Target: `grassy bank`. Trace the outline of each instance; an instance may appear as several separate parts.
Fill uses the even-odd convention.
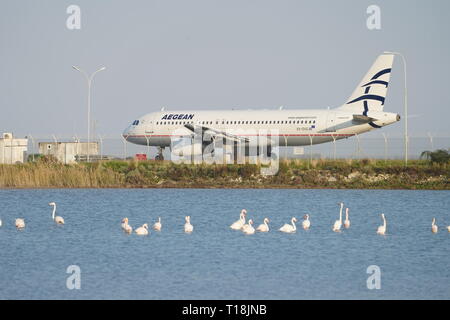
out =
[[[411,161],[408,167],[404,167],[402,161],[391,160],[386,162],[379,160],[315,160],[311,163],[306,160],[281,161],[277,175],[265,176],[260,174],[260,165],[189,165],[166,162],[142,161],[113,161],[67,165],[41,159],[41,160],[24,164],[0,165],[0,188],[116,188],[120,187],[153,188],[187,187],[204,188],[338,188],[421,189],[450,190],[450,164],[434,164],[425,160]]]

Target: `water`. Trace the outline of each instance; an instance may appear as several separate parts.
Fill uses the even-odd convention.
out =
[[[246,299],[381,299],[385,298],[450,299],[450,235],[444,226],[450,225],[450,191],[332,190],[284,190],[124,189],[43,190],[0,190],[0,218],[4,221],[0,231],[0,299]],[[246,208],[257,226],[266,216],[270,218],[271,233],[248,236],[228,228],[236,220],[242,208]],[[146,222],[153,224],[158,216],[162,217],[163,229],[161,233],[153,232],[147,237],[123,234],[119,222],[126,215],[134,228]],[[298,230],[296,234],[283,234],[275,230],[295,216],[300,219],[304,213],[310,213],[312,225],[311,231]],[[331,226],[338,217],[338,201],[342,200],[350,207],[351,228],[339,234],[331,232]],[[69,290],[66,286],[68,265],[78,265],[81,270],[81,290]],[[381,290],[367,290],[368,265],[378,265],[381,271]],[[55,226],[51,219],[50,200],[58,203],[58,214],[64,217],[67,225]],[[377,236],[375,230],[381,223],[380,212],[385,212],[388,223],[388,236]],[[184,215],[191,215],[194,232],[189,235],[183,233]],[[28,226],[22,231],[14,230],[15,217],[24,217]],[[440,229],[438,234],[431,234],[431,217],[436,217]]]

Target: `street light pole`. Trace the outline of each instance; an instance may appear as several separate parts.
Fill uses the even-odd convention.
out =
[[[405,153],[404,157],[405,165],[406,166],[408,162],[408,146],[409,142],[408,135],[408,117],[407,96],[407,81],[406,60],[403,54],[402,54],[398,52],[390,52],[388,51],[383,53],[397,55],[401,57],[403,62],[404,68],[404,114],[405,122],[404,131],[405,129],[404,136],[404,143]]]
[[[88,131],[87,142],[87,162],[91,161],[90,160],[90,112],[91,106],[90,108],[91,98],[90,100],[91,92],[91,87],[92,81],[94,77],[97,73],[106,69],[106,67],[103,67],[99,69],[93,73],[89,77],[85,71],[76,66],[72,66],[72,68],[78,71],[83,74],[87,81],[88,87],[88,105],[87,126]]]

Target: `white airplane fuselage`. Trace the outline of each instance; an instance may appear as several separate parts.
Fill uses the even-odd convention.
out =
[[[279,138],[279,146],[302,146],[323,143],[350,137],[356,134],[362,134],[378,127],[382,127],[398,121],[400,116],[396,113],[382,112],[376,112],[368,113],[367,116],[378,120],[371,123],[360,123],[354,120],[354,113],[342,111],[336,109],[324,110],[311,109],[307,110],[297,109],[299,110],[262,110],[202,111],[166,111],[150,113],[141,117],[133,122],[123,133],[127,141],[136,144],[148,146],[170,147],[171,139],[183,136],[190,136],[193,132],[186,128],[186,124],[211,128],[218,131],[230,132],[244,137],[249,135],[268,134],[272,135],[277,130]]]

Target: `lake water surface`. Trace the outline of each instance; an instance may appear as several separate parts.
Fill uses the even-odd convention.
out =
[[[450,235],[445,228],[450,222],[450,191],[357,190],[203,189],[35,189],[29,190],[0,190],[0,218],[3,222],[0,232],[0,299],[320,299],[382,299],[386,298],[450,299]],[[228,226],[237,219],[243,207],[258,226],[266,216],[270,218],[270,233],[247,236]],[[158,216],[162,217],[163,229],[160,233],[151,231],[149,236],[126,235],[121,230],[121,219],[126,216],[133,227],[155,222]],[[300,220],[305,213],[310,213],[312,226],[310,231],[299,230],[294,234],[284,234],[275,230],[295,216]],[[339,213],[338,201],[343,201],[350,209],[351,228],[341,233],[332,233],[331,228]],[[76,264],[81,270],[80,290],[70,290],[66,287],[67,267]],[[368,290],[367,285],[367,267],[376,264],[381,270],[381,289]],[[50,201],[57,201],[57,211],[66,221],[65,226],[56,226],[51,219]],[[381,223],[380,212],[386,213],[389,234],[381,237],[375,233]],[[194,230],[192,234],[183,234],[184,215],[190,215]],[[16,231],[13,220],[18,217],[25,218],[27,226],[23,231]],[[431,218],[435,216],[440,227],[438,234],[431,234]]]

